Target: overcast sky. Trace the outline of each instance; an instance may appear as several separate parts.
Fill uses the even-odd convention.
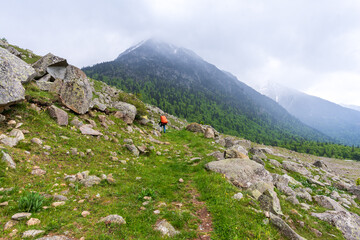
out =
[[[221,1],[201,0],[104,0],[100,1],[90,0],[64,0],[60,1],[50,0],[0,0],[0,38],[5,37],[11,44],[30,49],[41,55],[51,52],[66,59],[75,66],[82,67],[114,59],[123,51],[141,41],[153,37],[160,38],[176,45],[191,49],[207,61],[235,75],[242,81],[252,86],[259,85],[267,81],[273,81],[337,103],[342,103],[360,105],[360,0],[225,0]]]

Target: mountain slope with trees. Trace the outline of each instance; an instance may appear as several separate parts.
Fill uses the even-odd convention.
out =
[[[253,141],[276,145],[283,145],[286,141],[293,139],[299,142],[306,140],[325,141],[332,141],[329,137],[305,125],[291,115],[283,108],[269,98],[260,94],[228,73],[220,70],[213,65],[208,63],[189,50],[156,40],[150,39],[131,48],[122,53],[114,61],[102,63],[83,69],[90,77],[138,94],[145,102],[156,105],[168,112],[191,121],[204,122],[213,126],[222,132],[245,137]]]

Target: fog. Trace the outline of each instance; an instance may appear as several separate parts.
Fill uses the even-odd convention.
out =
[[[64,1],[16,0],[18,1],[2,1],[0,19],[0,37],[5,37],[10,43],[33,50],[37,54],[43,55],[50,52],[65,58],[74,65],[81,67],[115,59],[121,52],[143,40],[153,37],[159,38],[179,46],[191,49],[207,61],[214,64],[221,69],[231,72],[240,80],[256,88],[270,80],[337,103],[360,105],[360,43],[360,1],[354,0],[253,0],[249,1],[241,0],[211,1],[199,0],[193,1],[167,0],[119,1],[112,0],[96,1],[90,0]]]

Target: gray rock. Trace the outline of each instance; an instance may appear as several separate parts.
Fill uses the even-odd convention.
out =
[[[250,151],[252,154],[258,156],[259,158],[266,159],[267,157],[264,153],[260,148],[251,148]]]
[[[349,190],[349,192],[355,195],[358,200],[360,200],[360,186],[354,186],[356,185],[352,186],[351,186]]]
[[[253,184],[257,182],[262,181],[272,185],[272,176],[262,165],[255,162],[249,159],[240,159],[227,159],[218,161],[214,161],[207,164],[204,166],[209,170],[214,171],[225,175],[235,186],[247,188]]]
[[[132,145],[128,144],[123,145],[136,156],[139,156],[140,152],[139,154],[139,151],[134,144],[130,144]]]
[[[269,162],[274,166],[280,168],[281,167],[281,163],[276,160],[272,159],[270,159]]]
[[[14,214],[11,218],[13,220],[18,220],[16,221],[29,218],[31,215],[31,213],[18,213]]]
[[[118,110],[114,115],[114,116],[123,120],[124,122],[128,124],[132,124],[134,120],[137,113],[137,110],[135,106],[131,104],[119,101],[112,103],[112,107],[113,107]]]
[[[21,58],[22,55],[18,50],[11,46],[8,46],[6,49],[12,54],[19,58]]]
[[[0,123],[4,122],[6,119],[6,117],[4,115],[0,114]]]
[[[13,160],[10,155],[2,151],[2,161],[6,162],[9,167],[13,169],[16,169],[16,164]]]
[[[105,111],[107,107],[106,105],[100,102],[99,98],[96,98],[92,100],[91,104],[91,108],[96,108],[100,110],[101,111]]]
[[[82,134],[87,135],[97,136],[101,136],[104,135],[100,132],[96,130],[92,129],[93,126],[89,124],[84,124],[86,125],[83,125],[79,128]]]
[[[224,157],[227,158],[242,158],[248,159],[248,153],[246,149],[239,145],[233,145],[232,147],[225,150]]]
[[[18,129],[13,129],[9,134],[9,136],[14,138],[18,141],[20,141],[24,139],[25,139],[24,135],[22,131]]]
[[[321,195],[316,195],[318,196],[314,196],[315,201],[321,206],[332,210],[339,211],[346,211],[339,203],[329,197]]]
[[[243,198],[243,194],[240,192],[238,193],[236,193],[232,198],[237,200],[241,200]]]
[[[41,167],[35,166],[34,166],[32,171],[31,174],[34,175],[40,176],[46,174],[46,171],[41,169],[39,168]]]
[[[36,144],[41,145],[43,144],[42,140],[41,140],[38,138],[33,138],[32,137],[31,142]]]
[[[317,167],[327,169],[327,166],[323,160],[318,160],[314,162],[313,165]]]
[[[205,131],[202,126],[203,125],[201,125],[197,123],[193,123],[189,124],[186,128],[186,130],[193,132],[204,133]]]
[[[36,240],[71,240],[71,239],[65,236],[49,236],[45,237],[39,238]]]
[[[4,230],[7,230],[13,228],[18,222],[19,221],[11,220],[7,222],[6,223],[4,226]]]
[[[209,138],[214,139],[215,137],[215,133],[213,128],[209,127],[207,128],[206,129],[204,135],[205,138]]]
[[[304,188],[298,187],[300,188],[295,188],[296,196],[297,196],[301,198],[305,199],[309,201],[312,201],[312,197]]]
[[[75,112],[79,114],[85,114],[89,110],[92,97],[92,90],[88,79],[85,73],[78,68],[69,64],[66,68],[66,72],[65,77],[60,87],[58,92],[60,96],[60,99],[64,105]]]
[[[290,171],[296,172],[306,176],[309,175],[311,175],[311,173],[301,164],[289,161],[285,161],[282,163],[282,167],[287,170]]]
[[[49,107],[48,110],[51,117],[56,120],[57,124],[61,126],[66,126],[68,123],[68,113],[63,110],[59,108],[54,105],[53,105]]]
[[[275,185],[277,189],[288,196],[295,196],[296,194],[294,190],[288,186],[289,182],[291,177],[286,175],[282,175],[275,174],[271,175],[273,176],[274,185]]]
[[[101,218],[99,222],[106,222],[104,223],[108,224],[112,223],[120,225],[125,224],[126,224],[126,221],[123,219],[124,218],[118,215],[108,215],[107,217]]]
[[[360,239],[360,216],[354,213],[349,212],[345,211],[326,211],[328,212],[320,213],[311,213],[311,215],[316,217],[331,224],[339,229],[347,240],[356,240]]]
[[[38,235],[39,235],[45,232],[46,231],[40,230],[28,230],[24,232],[22,236],[22,238],[35,237]]]
[[[332,191],[330,197],[335,200],[338,200],[340,197],[341,199],[341,197],[337,191]]]
[[[280,201],[277,196],[276,192],[272,190],[266,190],[258,199],[261,209],[263,209],[265,211],[271,212],[277,215],[283,215],[282,211],[281,210]]]
[[[62,58],[52,55],[54,54],[49,53],[47,54],[32,65],[32,66],[36,71],[36,78],[39,78],[45,75],[48,71],[48,67],[54,66],[55,67],[65,69],[68,65],[67,60]],[[65,74],[59,76],[58,74],[54,74],[53,71],[50,70],[50,71],[53,75],[54,78],[58,78],[63,79]]]
[[[68,199],[66,196],[55,194],[53,197],[54,200],[57,201],[67,201]]]
[[[33,68],[20,59],[13,55],[8,51],[0,47],[0,113],[7,107],[11,105],[24,100],[25,98],[25,90],[23,86],[22,87],[22,82],[26,82],[30,80],[34,76],[35,72]]]
[[[85,124],[77,118],[79,117],[74,117],[72,121],[69,123],[72,125],[78,128],[79,128],[83,125]]]
[[[283,235],[292,240],[305,240],[305,238],[304,238],[299,235],[284,221],[279,217],[272,213],[270,213],[270,222],[276,226],[280,231]]]
[[[175,229],[170,223],[165,220],[160,220],[156,223],[155,228],[155,230],[159,231],[163,234],[161,235],[172,237],[180,233],[179,231],[175,230]]]
[[[339,189],[342,190],[350,191],[351,187],[351,184],[349,184],[341,180],[339,181],[333,182],[333,186],[334,186]]]
[[[264,166],[265,166],[265,165],[264,161],[257,156],[256,155],[252,157],[252,160]]]
[[[295,197],[297,196],[290,196],[285,199],[290,202],[295,205],[296,205],[300,204],[299,200]]]
[[[101,178],[98,177],[94,175],[91,175],[79,181],[82,184],[86,187],[91,187],[91,186],[99,184],[101,182]]]
[[[224,153],[220,152],[221,151],[218,151],[214,152],[208,155],[210,156],[214,156],[217,160],[221,160],[226,159],[224,157]]]

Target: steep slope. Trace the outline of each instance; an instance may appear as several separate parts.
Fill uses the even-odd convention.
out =
[[[191,51],[186,49],[177,47],[151,38],[127,50],[112,62],[106,62],[82,69],[91,77],[119,87],[126,90],[140,94],[144,101],[158,106],[168,112],[192,121],[202,121],[212,125],[222,132],[246,137],[254,141],[269,143],[275,145],[289,138],[304,138],[321,141],[330,139],[324,135],[306,126],[286,112],[283,108],[269,98],[262,95],[238,80],[233,76],[220,70],[213,65],[208,63]]]
[[[338,140],[344,144],[351,145],[360,145],[360,112],[352,109],[346,108],[326,100],[300,92],[296,90],[287,88],[275,83],[270,83],[259,91],[275,100],[289,112],[306,124]]]

